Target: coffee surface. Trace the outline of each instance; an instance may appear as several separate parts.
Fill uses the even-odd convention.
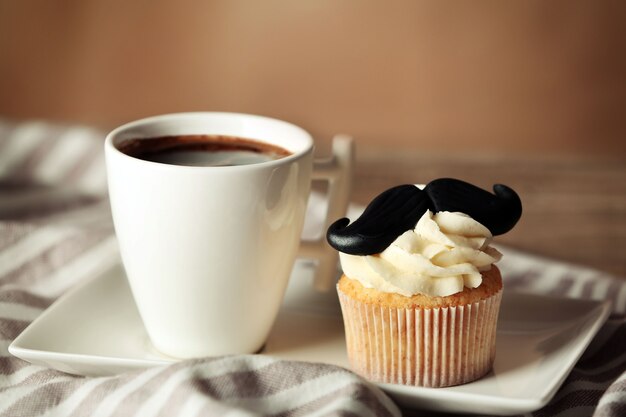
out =
[[[239,137],[222,135],[182,135],[135,139],[130,139],[122,142],[116,147],[122,152],[130,156],[149,161],[175,165],[194,166],[230,166],[254,164],[275,160],[291,155],[290,151],[278,146],[263,142]]]

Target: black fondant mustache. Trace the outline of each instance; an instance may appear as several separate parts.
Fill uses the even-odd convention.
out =
[[[327,232],[327,239],[330,245],[341,252],[356,255],[369,255],[381,252],[391,244],[399,235],[414,227],[422,215],[428,210],[435,212],[446,211],[465,213],[489,229],[493,235],[500,235],[512,229],[521,216],[522,210],[521,200],[514,190],[504,185],[498,184],[493,186],[494,194],[461,180],[445,178],[432,181],[422,190],[413,185],[400,185],[387,190],[376,197],[366,208],[360,217],[351,224],[346,217],[331,224]]]

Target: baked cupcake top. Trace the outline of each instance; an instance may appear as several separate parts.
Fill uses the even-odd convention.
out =
[[[500,184],[494,185],[494,194],[460,180],[445,178],[431,181],[423,190],[414,185],[401,185],[383,192],[370,203],[359,218],[351,224],[348,219],[340,219],[330,226],[327,233],[327,241],[339,251],[342,268],[346,276],[359,281],[363,286],[381,291],[409,296],[420,294],[431,296],[446,296],[463,291],[464,287],[475,288],[482,283],[481,272],[488,270],[502,255],[490,245],[493,236],[505,233],[514,227],[521,216],[522,208],[518,195],[510,188]]]

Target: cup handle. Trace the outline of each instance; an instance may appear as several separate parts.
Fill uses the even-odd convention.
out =
[[[353,138],[347,135],[337,135],[333,137],[332,148],[332,155],[328,158],[313,161],[312,180],[328,180],[327,197],[328,203],[323,225],[323,232],[318,239],[301,241],[298,257],[312,259],[317,261],[314,283],[314,289],[321,291],[328,291],[333,285],[337,274],[338,254],[326,241],[326,232],[331,222],[346,215],[350,197],[353,169],[355,148]]]

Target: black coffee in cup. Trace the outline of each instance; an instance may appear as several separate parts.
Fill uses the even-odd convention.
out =
[[[121,142],[116,146],[120,151],[130,156],[148,161],[174,165],[195,166],[229,166],[255,164],[279,159],[291,155],[289,151],[276,145],[239,137],[222,135],[181,135],[179,136],[167,136],[150,138],[130,139]]]

